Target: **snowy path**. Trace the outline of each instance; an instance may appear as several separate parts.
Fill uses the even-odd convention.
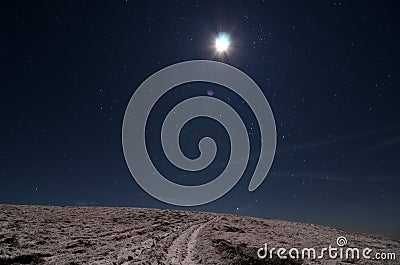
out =
[[[199,264],[195,259],[197,240],[197,238],[201,230],[206,226],[214,222],[216,222],[219,217],[217,217],[201,224],[197,224],[192,226],[187,229],[179,236],[174,240],[171,246],[168,250],[167,259],[169,263],[167,264],[175,265],[179,264],[180,265],[192,265]]]

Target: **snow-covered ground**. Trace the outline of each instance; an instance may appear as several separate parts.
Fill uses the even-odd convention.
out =
[[[400,264],[400,240],[374,235],[351,233],[323,226],[270,219],[266,219],[222,214],[136,208],[32,206],[0,205],[0,264],[122,264],[126,265],[131,264]],[[259,259],[256,251],[267,243],[268,247],[281,248],[314,248],[318,251],[330,245],[337,247],[336,240],[340,235],[347,238],[347,247],[363,249],[368,247],[375,252],[396,253],[396,261],[330,259],[326,254],[324,259],[280,259],[274,254],[273,258]]]

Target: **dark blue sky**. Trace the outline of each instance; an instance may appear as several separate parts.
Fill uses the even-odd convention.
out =
[[[0,52],[1,70],[0,91],[1,132],[0,143],[0,203],[29,204],[131,206],[182,209],[159,202],[145,193],[132,178],[125,163],[121,143],[121,127],[125,108],[135,89],[150,75],[166,66],[183,61],[197,59],[222,60],[242,70],[255,80],[269,100],[277,123],[278,140],[276,156],[268,177],[259,189],[251,193],[246,190],[257,160],[252,158],[244,176],[232,191],[217,201],[191,210],[226,212],[324,224],[352,231],[364,231],[399,236],[400,171],[398,150],[400,146],[399,100],[400,38],[399,4],[395,1],[312,1],[164,1],[142,1],[129,1],[42,1],[7,1],[0,4],[1,37]],[[168,165],[157,142],[161,117],[167,113],[169,106],[193,95],[206,95],[207,89],[213,88],[215,96],[238,107],[241,100],[224,88],[198,83],[176,88],[160,102],[149,124],[150,130],[148,137],[154,145],[150,155],[159,161],[158,167],[172,178],[185,184],[187,174]],[[185,127],[181,137],[182,150],[189,156],[196,157],[198,137],[213,135],[221,149],[214,163],[206,172],[192,176],[195,182],[205,182],[218,175],[226,162],[229,145],[226,133],[221,126],[209,120],[200,119]],[[225,58],[214,57],[213,37],[221,31],[228,32],[232,39],[232,48]],[[243,107],[240,111],[251,129],[250,138],[253,144],[252,157],[257,157],[258,128],[249,110]]]

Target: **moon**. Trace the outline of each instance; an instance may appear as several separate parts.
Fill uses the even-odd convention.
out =
[[[222,52],[226,52],[230,45],[230,38],[228,34],[224,33],[220,33],[216,38],[215,43],[215,47],[217,51],[217,52],[221,53]]]

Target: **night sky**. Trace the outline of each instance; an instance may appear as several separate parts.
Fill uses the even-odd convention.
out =
[[[231,213],[322,224],[350,230],[400,236],[399,188],[400,182],[400,141],[399,104],[400,36],[399,3],[392,1],[143,1],[3,1],[0,5],[0,55],[1,69],[0,92],[1,133],[0,140],[0,203],[21,204],[123,206],[182,209]],[[248,106],[242,104],[242,99],[224,87],[205,83],[191,83],[176,87],[161,99],[150,115],[147,133],[150,155],[159,170],[168,175],[170,179],[183,184],[200,184],[215,178],[223,170],[229,155],[229,140],[223,126],[209,119],[201,118],[186,124],[180,136],[182,150],[189,158],[198,156],[197,142],[204,136],[211,136],[217,141],[219,151],[213,164],[204,171],[193,173],[182,171],[169,164],[159,144],[159,131],[163,118],[175,104],[190,97],[210,94],[234,106],[245,120],[252,146],[251,158],[244,176],[231,192],[211,203],[198,207],[187,208],[168,205],[155,199],[142,190],[132,177],[125,163],[121,141],[122,122],[126,106],[137,87],[154,72],[175,63],[196,59],[205,59],[225,62],[245,72],[261,87],[273,110],[278,134],[277,150],[272,167],[264,183],[255,192],[248,192],[247,188],[259,155],[259,127]],[[225,54],[215,55],[214,40],[221,31],[230,35],[232,45]]]

